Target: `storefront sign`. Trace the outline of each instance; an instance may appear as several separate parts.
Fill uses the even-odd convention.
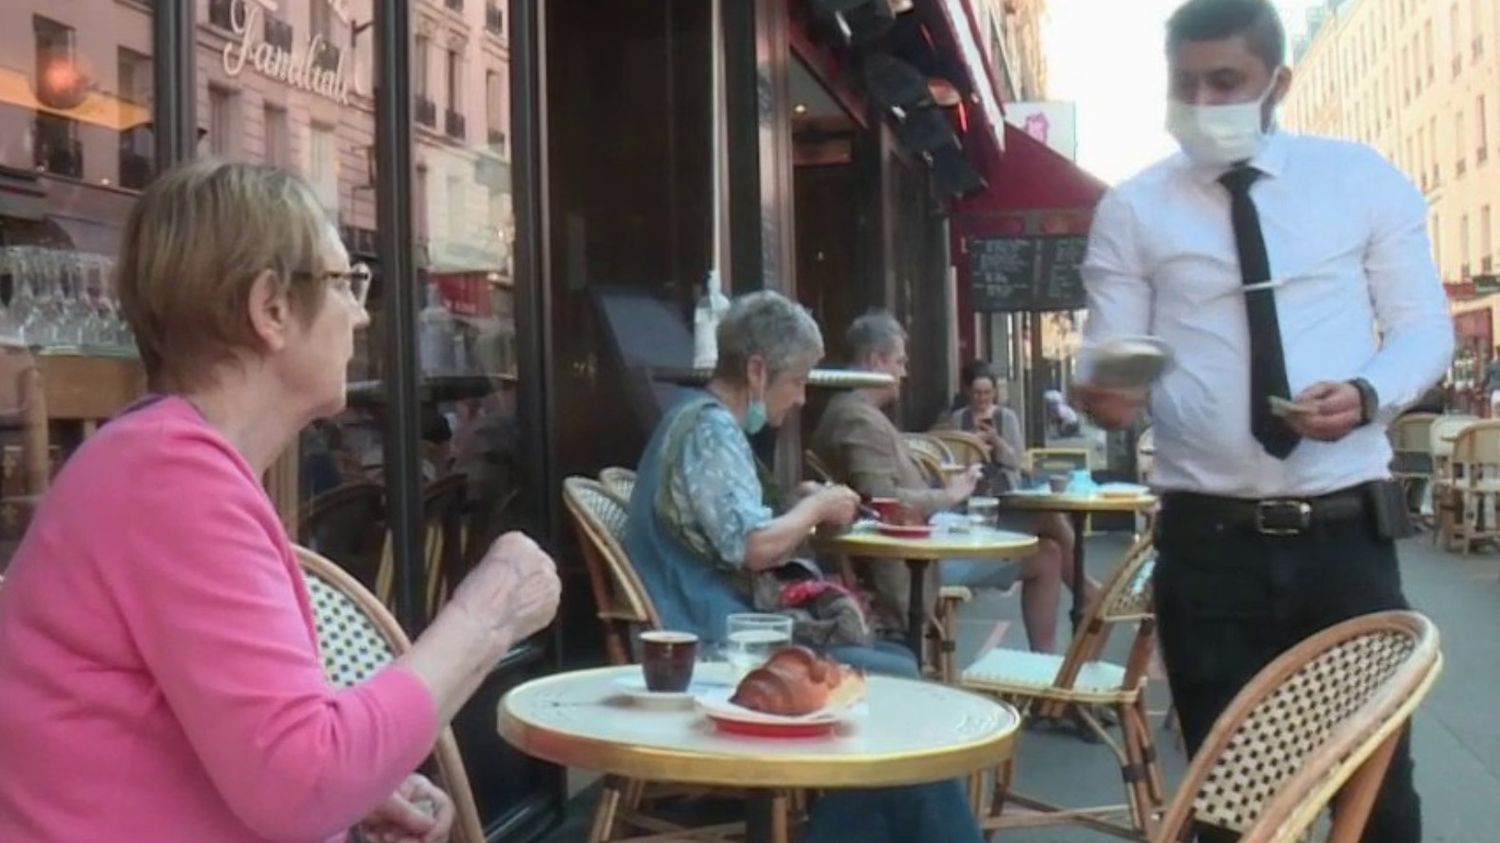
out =
[[[970,286],[972,307],[975,312],[1030,312],[1078,310],[1086,305],[1080,268],[1085,256],[1092,212],[1084,209],[1052,209],[987,216],[983,224],[989,235],[964,238],[958,268]]]
[[[222,58],[224,70],[230,77],[238,77],[248,64],[261,74],[290,86],[318,94],[343,105],[349,105],[353,82],[348,64],[350,51],[341,51],[337,67],[331,69],[317,66],[316,59],[326,43],[321,34],[314,34],[303,50],[287,49],[267,42],[263,36],[263,22],[265,11],[259,0],[233,0],[231,19],[233,31],[239,39],[225,45]]]
[[[1055,235],[1051,236],[974,237],[965,241],[975,312],[1043,311],[1072,310],[1084,307],[1085,299],[1080,269],[1087,246],[1087,237],[1083,235]]]

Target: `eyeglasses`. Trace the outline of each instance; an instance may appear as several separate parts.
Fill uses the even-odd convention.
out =
[[[329,282],[339,291],[345,294],[358,306],[365,307],[372,277],[371,269],[365,263],[356,263],[347,271],[329,271],[319,274],[306,272],[306,275]]]

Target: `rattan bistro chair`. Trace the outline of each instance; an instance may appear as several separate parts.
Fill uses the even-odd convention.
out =
[[[1445,415],[1433,420],[1429,427],[1429,440],[1433,466],[1432,498],[1433,518],[1433,542],[1445,548],[1450,544],[1454,526],[1461,518],[1461,502],[1455,486],[1462,476],[1461,468],[1453,464],[1452,457],[1457,437],[1465,428],[1480,421],[1475,416]]]
[[[957,463],[967,466],[987,463],[990,458],[990,449],[986,442],[977,435],[966,431],[946,429],[935,429],[926,434],[944,445]]]
[[[908,448],[920,458],[925,458],[938,465],[949,464],[955,462],[954,456],[946,444],[941,440],[930,434],[908,433],[902,436]]]
[[[1168,843],[1186,839],[1196,821],[1241,833],[1240,843],[1277,843],[1300,840],[1331,801],[1335,807],[1327,843],[1358,842],[1399,738],[1442,668],[1438,632],[1427,618],[1413,612],[1393,611],[1357,617],[1318,633],[1287,652],[1263,669],[1237,696],[1220,717],[1194,759],[1153,840]]]
[[[1062,807],[1010,792],[1013,761],[996,770],[991,802],[986,809],[978,775],[971,780],[971,796],[985,830],[1076,823],[1109,833],[1140,837],[1148,833],[1165,797],[1146,712],[1144,694],[1155,635],[1151,585],[1155,554],[1148,535],[1137,541],[1091,604],[1080,629],[1063,656],[997,647],[984,654],[961,673],[961,686],[1009,700],[1030,716],[1053,717],[1073,714],[1114,753],[1121,767],[1127,804],[1079,808]],[[1136,624],[1136,633],[1125,665],[1098,660],[1114,625]],[[1121,727],[1121,740],[1116,740],[1095,714],[1098,708],[1112,709]],[[1007,802],[1030,810],[1004,813]]]
[[[1468,555],[1474,543],[1485,540],[1500,540],[1500,522],[1496,519],[1500,511],[1500,451],[1500,420],[1488,420],[1471,424],[1459,431],[1448,465],[1451,470],[1446,485],[1457,504],[1451,524],[1451,539],[1458,542],[1464,555]]]
[[[612,665],[632,664],[630,643],[636,629],[660,629],[660,618],[623,548],[627,513],[625,507],[599,482],[582,477],[571,477],[564,480],[564,504],[572,518],[588,573],[598,616],[605,630],[606,655]]]
[[[295,551],[304,576],[312,605],[318,642],[327,678],[336,688],[346,688],[369,678],[410,648],[410,641],[397,622],[375,596],[355,579],[326,558],[302,547],[295,547]],[[465,768],[451,727],[440,733],[433,755],[441,785],[455,803],[456,815],[452,839],[458,843],[484,843],[485,837]]]
[[[604,490],[609,494],[613,496],[622,504],[628,506],[636,481],[636,472],[630,469],[621,467],[608,467],[600,471],[598,479]]]
[[[343,484],[315,496],[301,508],[298,518],[298,542],[322,555],[335,560],[369,589],[377,591],[381,565],[385,555],[387,537],[384,486],[369,481],[362,480]]]

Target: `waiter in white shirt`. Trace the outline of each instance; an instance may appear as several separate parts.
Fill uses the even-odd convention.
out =
[[[1352,143],[1293,135],[1275,129],[1273,112],[1291,85],[1282,26],[1268,0],[1190,0],[1168,21],[1169,127],[1183,151],[1117,187],[1098,206],[1084,270],[1089,309],[1084,345],[1135,335],[1155,335],[1172,347],[1177,363],[1148,393],[1087,385],[1078,390],[1083,409],[1107,427],[1125,427],[1150,403],[1156,446],[1153,482],[1162,492],[1155,594],[1166,666],[1188,746],[1196,752],[1220,712],[1258,670],[1305,637],[1342,620],[1368,612],[1405,607],[1393,540],[1407,528],[1400,490],[1389,480],[1386,424],[1444,372],[1453,351],[1453,330],[1426,234],[1427,203],[1407,178],[1370,148]],[[1407,742],[1403,737],[1363,839],[1367,843],[1419,843],[1421,822]],[[1302,412],[1274,412],[1272,398],[1294,401]],[[1203,842],[1236,838],[1202,829]]]

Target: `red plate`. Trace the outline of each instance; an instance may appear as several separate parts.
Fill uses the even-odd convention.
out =
[[[892,537],[903,538],[926,538],[931,536],[934,528],[930,525],[899,525],[879,523],[875,526],[881,534]]]
[[[721,732],[743,736],[767,738],[809,738],[827,736],[838,726],[837,721],[791,722],[772,723],[738,719],[731,717],[721,717],[711,712],[707,714]]]

